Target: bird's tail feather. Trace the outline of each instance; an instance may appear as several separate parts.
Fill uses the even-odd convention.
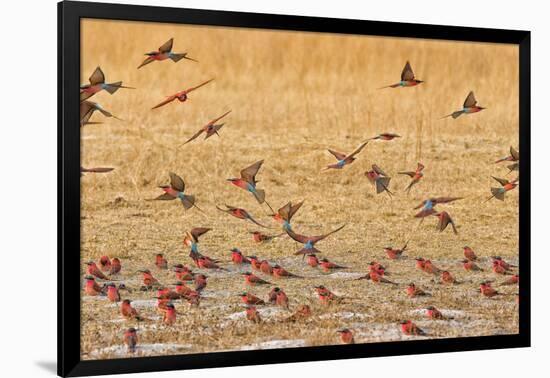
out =
[[[500,188],[491,188],[491,192],[495,198],[499,199],[499,200],[503,201],[504,199],[505,192],[500,190],[502,189]]]

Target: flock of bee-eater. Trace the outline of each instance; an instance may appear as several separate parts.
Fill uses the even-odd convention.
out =
[[[170,326],[177,322],[177,312],[173,302],[180,300],[188,302],[192,306],[200,306],[201,294],[207,286],[207,275],[203,273],[210,270],[227,270],[219,265],[220,261],[199,252],[199,238],[211,229],[196,227],[185,233],[183,244],[190,249],[189,257],[202,273],[193,272],[191,268],[182,264],[172,265],[177,283],[171,288],[161,284],[149,269],[142,269],[143,283],[139,290],[156,292],[157,308],[165,325]],[[275,211],[266,200],[265,190],[258,188],[256,177],[264,163],[260,160],[240,171],[240,177],[227,179],[231,184],[248,192],[261,204],[265,204],[271,211],[273,219],[282,226],[282,234],[269,235],[259,231],[250,232],[254,241],[260,243],[286,235],[301,245],[295,255],[301,255],[308,266],[321,268],[326,273],[345,267],[318,256],[321,252],[315,247],[317,243],[341,230],[345,224],[325,234],[309,236],[299,233],[292,227],[291,220],[304,202],[294,203],[290,202]],[[111,279],[121,273],[122,267],[120,259],[101,256],[98,262],[88,261],[84,289],[86,294],[92,296],[106,296],[110,301],[120,303],[120,313],[124,319],[139,321],[148,321],[132,305],[130,298],[121,299],[121,290],[132,291],[123,284],[116,285]],[[304,278],[289,272],[281,266],[254,256],[246,256],[237,247],[230,250],[232,264],[250,265],[251,269],[242,274],[245,285],[256,286],[261,285],[272,286],[262,275],[279,279]],[[80,126],[97,123],[89,121],[95,110],[107,117],[117,118],[98,104],[88,99],[103,89],[113,95],[119,88],[134,89],[122,85],[122,82],[106,83],[104,74],[98,66],[89,79],[89,84],[80,86]],[[288,297],[282,288],[274,287],[269,292],[265,300],[247,292],[238,294],[246,308],[246,318],[253,323],[263,322],[256,307],[270,304],[290,310]],[[436,206],[462,199],[459,197],[433,197],[425,200],[414,208],[419,210],[414,216],[420,220],[419,225],[427,218],[434,217],[438,218],[437,229],[441,232],[451,225],[453,232],[458,232],[449,212],[436,210]],[[175,173],[169,173],[169,184],[160,186],[163,192],[155,200],[179,200],[186,210],[198,209],[196,197],[186,192],[184,180]],[[364,141],[352,152],[348,154],[328,149],[337,161],[326,166],[323,170],[342,169],[354,162],[368,143],[376,140],[383,142],[391,141],[401,136],[394,133],[385,132]],[[185,59],[198,62],[184,53],[172,53],[173,38],[156,50],[145,54],[147,58],[139,65],[138,69],[154,62],[161,62],[169,59],[175,62]],[[492,269],[495,274],[506,276],[500,285],[519,285],[519,274],[515,272],[515,267],[498,256],[492,256]],[[391,178],[377,165],[373,164],[371,169],[364,174],[378,193],[386,192],[391,198],[394,194],[389,188]],[[457,282],[451,272],[436,267],[430,260],[416,257],[416,268],[439,277],[441,284],[451,285]],[[369,271],[358,280],[369,280],[376,284],[398,285],[388,278],[386,268],[373,260],[369,265]],[[217,122],[229,114],[229,110],[202,127],[183,144],[189,143],[204,133],[206,139],[219,133],[224,124]],[[501,186],[490,188],[491,195],[487,200],[494,198],[503,201],[507,192],[518,186],[519,176],[512,180],[493,177]],[[444,117],[456,118],[482,111],[472,90],[467,96],[461,108]],[[399,82],[382,88],[401,88],[419,86],[423,81],[416,79],[410,64],[406,62]],[[215,207],[228,215],[250,222],[259,227],[268,228],[257,220],[245,209],[227,205]],[[151,109],[157,109],[177,100],[184,104],[190,93],[210,83],[212,79],[171,95]],[[328,306],[343,299],[324,286],[315,286],[315,290],[321,304]],[[418,163],[416,170],[397,172],[410,177],[410,184],[404,189],[407,193],[423,179],[424,164]],[[466,246],[464,250],[463,268],[468,271],[484,270],[476,263],[477,256],[471,248]],[[135,352],[138,342],[137,329],[132,327],[124,330],[122,338],[130,353]],[[519,152],[511,146],[509,155],[497,160],[496,163],[509,162],[508,173],[519,170]],[[312,316],[312,309],[306,304],[299,304],[286,321],[299,321]],[[400,324],[403,333],[409,335],[426,335],[425,331],[408,319],[403,319]],[[479,290],[482,296],[490,298],[503,294],[492,287],[492,281],[480,282]],[[406,242],[402,248],[386,247],[384,251],[389,259],[400,259],[408,246]],[[413,297],[431,295],[410,282],[405,289],[406,296]],[[345,328],[337,331],[342,343],[355,343],[352,330]],[[433,305],[426,308],[426,316],[431,319],[444,319],[443,314]],[[158,269],[169,269],[168,262],[162,254],[157,254],[153,265]],[[81,174],[108,172],[114,169],[105,167],[87,168],[81,167]]]

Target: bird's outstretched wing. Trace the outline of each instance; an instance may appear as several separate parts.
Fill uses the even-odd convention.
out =
[[[264,161],[265,160],[261,160],[257,162],[256,162],[248,167],[242,170],[241,170],[240,174],[242,179],[253,185],[257,184],[256,183],[255,177],[257,173],[261,167]]]
[[[170,179],[170,184],[172,188],[180,192],[184,192],[185,188],[185,186],[184,182],[182,178],[176,174],[172,172],[169,173]]]
[[[309,239],[314,243],[319,241],[339,231],[344,228],[346,224],[343,224],[343,225],[334,230],[331,231],[325,234],[311,237]]]
[[[463,104],[464,108],[469,108],[475,106],[477,102],[473,91],[470,91]]]
[[[511,146],[510,149],[510,154],[514,160],[519,160],[519,152],[516,150]]]
[[[329,149],[328,148],[328,152],[332,154],[336,159],[340,160],[344,160],[346,157],[346,155],[342,153]]]
[[[413,80],[415,76],[408,60],[405,65],[401,74],[401,80],[404,81],[408,81]]]
[[[153,107],[152,109],[155,109],[163,106],[173,101],[177,98],[177,95],[170,95],[172,96],[168,96],[165,100],[158,104]]]
[[[406,175],[412,178],[413,177],[415,176],[416,172],[412,171],[404,171],[402,172],[398,172],[398,174]]]
[[[364,147],[368,144],[368,141],[365,141],[351,153],[345,158],[349,159],[352,158],[356,155],[361,152]]]
[[[375,164],[372,165],[372,170],[378,174],[384,176],[388,177],[388,176],[380,167]]]
[[[211,228],[210,228],[196,227],[198,228],[193,228],[190,232],[194,239],[198,240],[199,237],[207,232],[211,230]]]
[[[192,141],[201,135],[205,130],[206,129],[202,128],[198,131],[185,142],[182,145],[182,146]]]
[[[173,38],[171,38],[161,46],[158,49],[159,52],[164,53],[170,52],[172,50],[173,42]]]
[[[509,183],[509,180],[501,178],[499,178],[492,176],[492,178],[498,182],[503,186],[504,186]]]
[[[205,85],[214,80],[215,79],[210,79],[194,87],[189,88],[184,91],[186,94],[199,88]]]
[[[99,66],[98,66],[89,78],[89,81],[91,85],[101,84],[105,82],[105,77],[103,72]]]

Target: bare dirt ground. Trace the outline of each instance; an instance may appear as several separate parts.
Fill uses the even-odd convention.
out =
[[[82,24],[82,84],[99,64],[110,82],[120,80],[137,90],[121,89],[112,96],[104,91],[91,98],[124,121],[94,115],[92,120],[105,123],[82,127],[82,166],[114,166],[114,172],[82,176],[82,261],[97,260],[103,255],[121,258],[123,267],[116,280],[134,290],[120,293],[151,321],[137,323],[120,320],[118,306],[101,297],[82,296],[82,359],[129,357],[122,345],[122,331],[131,326],[138,328],[140,346],[136,356],[338,344],[338,328],[352,328],[357,342],[402,341],[420,336],[402,336],[398,322],[410,318],[434,338],[518,333],[518,311],[514,295],[487,299],[477,292],[481,280],[504,280],[490,271],[490,256],[498,255],[517,264],[518,248],[518,189],[507,194],[504,202],[494,200],[484,203],[495,183],[490,176],[506,177],[507,168],[493,163],[518,144],[518,50],[513,46],[335,35],[85,20]],[[237,176],[241,169],[261,159],[266,160],[258,176],[258,187],[266,190],[268,200],[276,209],[290,201],[306,200],[293,220],[293,230],[306,235],[320,234],[346,223],[345,229],[317,244],[324,257],[351,268],[327,275],[292,254],[300,247],[286,236],[264,244],[256,244],[248,233],[260,228],[217,211],[214,206],[226,204],[243,207],[278,234],[280,226],[271,220],[267,206],[258,204],[250,193],[230,185],[225,179]],[[209,278],[200,307],[191,309],[184,301],[174,302],[179,315],[175,326],[163,326],[156,310],[155,293],[138,291],[142,279],[136,270],[147,268],[169,288],[176,280],[172,272],[155,270],[154,254],[163,253],[170,264],[193,265],[182,242],[185,231],[198,226],[213,229],[200,240],[200,252],[221,260],[229,272],[205,271]],[[283,280],[258,274],[274,284],[261,288],[245,288],[241,271],[249,270],[229,264],[231,247],[278,264],[305,278]],[[448,211],[457,224],[458,233],[436,231],[437,218],[427,219],[419,228],[413,206],[431,196],[459,196],[465,199],[437,207]],[[265,322],[256,325],[246,320],[238,294],[246,289],[265,300],[269,290],[276,285],[284,289],[290,300],[290,312],[272,305],[257,306]],[[206,215],[194,209],[185,211],[179,202],[146,201],[162,193],[157,186],[168,182],[168,172],[178,172]],[[336,162],[326,148],[349,153],[365,139],[382,132],[396,132],[403,137],[389,142],[372,141],[352,164],[339,171],[320,172],[324,166]],[[174,52],[186,52],[198,61],[156,62],[137,70],[145,52],[153,50],[174,36]],[[429,258],[438,266],[452,272],[461,284],[442,286],[438,278],[414,269],[415,257]],[[396,196],[378,195],[363,173],[375,163],[392,176],[390,187]],[[219,134],[205,141],[201,137],[182,147],[178,147],[203,125],[228,110],[232,110]],[[396,287],[352,279],[366,273],[373,259],[387,266]],[[215,81],[191,93],[189,101],[151,110],[163,97],[211,78]],[[486,111],[452,120],[439,118],[458,109],[471,89]],[[407,59],[423,83],[419,87],[376,90],[397,81]],[[474,248],[485,272],[466,273],[459,262],[465,244]],[[327,308],[319,304],[312,287],[322,284],[345,299]],[[404,190],[410,179],[396,172],[414,169],[419,161],[426,166],[424,179],[407,195]],[[313,316],[302,323],[283,322],[300,303],[312,306]],[[405,259],[389,261],[382,250],[387,246],[400,247],[410,239]],[[422,309],[432,304],[454,320],[428,321]],[[410,300],[404,288],[412,281],[433,296]],[[515,295],[517,287],[499,288],[501,292]]]

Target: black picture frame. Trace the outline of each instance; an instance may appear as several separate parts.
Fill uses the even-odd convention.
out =
[[[530,347],[530,91],[530,31],[508,30],[324,18],[205,10],[63,1],[58,4],[58,375],[63,376],[76,376],[205,368],[385,356],[522,347]],[[519,212],[520,220],[519,239],[521,276],[519,314],[519,334],[365,344],[245,351],[222,352],[201,354],[87,361],[80,361],[80,255],[80,128],[75,126],[78,122],[80,71],[80,18],[106,19],[268,29],[449,40],[514,44],[519,45],[519,118],[520,124],[519,147],[522,152],[520,167],[522,178],[522,188],[519,192]]]

